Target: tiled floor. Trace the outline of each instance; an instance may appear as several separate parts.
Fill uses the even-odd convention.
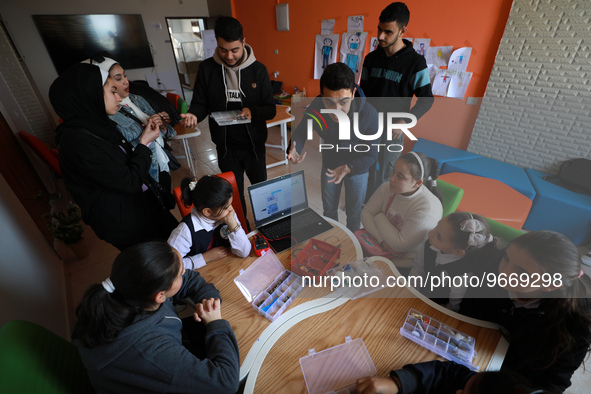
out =
[[[91,228],[87,226],[84,235],[84,240],[90,251],[89,256],[83,259],[76,259],[72,252],[63,245],[55,245],[66,262],[66,280],[68,305],[71,327],[75,321],[75,308],[79,303],[90,284],[99,283],[109,276],[112,263],[117,254],[118,250],[95,236]],[[277,166],[268,170],[268,179],[301,169],[305,169],[308,196],[310,206],[322,215],[322,206],[320,194],[320,174],[319,170],[321,161],[318,151],[312,148],[318,146],[317,141],[310,141],[306,148],[307,154],[305,161],[296,166],[291,164]],[[198,176],[217,174],[221,172],[218,167],[215,146],[211,140],[206,120],[198,125],[202,132],[201,136],[190,139],[190,145],[195,157],[195,165]],[[186,159],[180,159],[182,166],[179,170],[173,172],[172,183],[174,187],[178,186],[183,178],[192,176],[186,165]],[[281,149],[267,148],[267,163],[279,160],[285,156]],[[268,143],[275,144],[280,144],[280,132],[278,127],[269,128]],[[182,154],[183,150],[182,145],[176,141],[171,142],[175,153]],[[339,215],[340,221],[345,223],[344,211],[340,210]],[[251,223],[253,222],[250,207],[248,207],[247,214]],[[173,213],[179,220],[181,219],[179,211],[175,209]],[[344,198],[340,205],[344,207]],[[246,178],[246,185],[250,184]]]

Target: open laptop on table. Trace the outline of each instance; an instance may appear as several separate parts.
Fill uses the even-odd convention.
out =
[[[271,247],[278,253],[292,246],[292,242],[301,243],[334,227],[309,207],[305,182],[304,169],[296,172],[265,181],[248,187],[248,193],[256,227],[269,241]]]

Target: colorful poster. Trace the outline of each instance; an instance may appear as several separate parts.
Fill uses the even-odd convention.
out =
[[[442,66],[447,66],[452,53],[453,47],[451,46],[433,46],[429,48],[428,53],[426,58],[427,64],[432,64],[439,68]]]
[[[420,55],[424,57],[426,57],[429,49],[430,43],[430,39],[424,38],[415,38],[413,43],[413,47],[416,52]]]
[[[328,65],[336,62],[337,58],[337,52],[339,36],[338,34],[334,34],[330,35],[316,35],[315,44],[315,55],[314,78],[319,80],[324,70]]]
[[[356,81],[359,81],[361,70],[361,66],[363,59],[365,45],[368,33],[366,32],[348,32],[342,34],[342,40],[340,50],[340,58],[342,62],[346,64],[352,69],[356,76]]]
[[[433,81],[432,90],[433,95],[443,96],[447,96],[447,90],[450,83],[452,77],[452,73],[448,72],[448,70],[438,69]]]
[[[466,71],[468,63],[470,59],[472,48],[470,47],[465,47],[457,49],[453,52],[449,61],[448,68],[453,70]]]

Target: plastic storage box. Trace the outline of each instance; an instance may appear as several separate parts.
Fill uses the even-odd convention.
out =
[[[297,256],[291,261],[292,272],[304,276],[325,276],[328,270],[333,268],[337,264],[336,262],[340,257],[341,253],[341,249],[326,242],[312,238],[304,248],[298,252]]]
[[[240,271],[240,275],[233,280],[250,304],[251,303],[257,312],[272,321],[276,320],[288,307],[292,301],[302,290],[302,281],[301,277],[285,269],[277,257],[273,252],[269,251],[258,259],[246,269]]]
[[[311,394],[335,393],[342,394],[355,393],[356,380],[361,378],[375,375],[377,371],[373,362],[362,339],[358,338],[354,340],[346,336],[345,343],[316,353],[314,349],[310,349],[308,356],[300,358],[300,363],[308,391]]]
[[[400,330],[401,335],[424,347],[446,359],[464,365],[472,370],[476,371],[480,368],[472,363],[476,353],[474,349],[475,345],[475,339],[428,316],[414,309],[410,309],[404,324]]]
[[[350,299],[356,299],[382,289],[386,286],[386,277],[381,269],[380,269],[368,258],[364,258],[354,262],[328,270],[326,275],[330,277],[332,281],[332,286],[337,289],[336,293]]]

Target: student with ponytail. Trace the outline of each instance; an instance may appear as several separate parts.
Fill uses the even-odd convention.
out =
[[[178,393],[200,392],[209,393],[233,393],[238,390],[239,376],[239,357],[238,346],[230,324],[221,318],[220,294],[214,286],[205,282],[198,272],[184,269],[179,253],[164,242],[149,242],[129,247],[114,260],[110,278],[90,287],[76,311],[77,321],[72,334],[73,343],[77,346],[93,386],[98,393],[110,393],[155,392]],[[179,300],[188,297],[200,301],[193,316],[181,321],[175,311],[172,299]],[[191,326],[200,326],[197,330]],[[192,333],[201,332],[199,336]]]
[[[577,247],[564,235],[549,231],[529,232],[514,239],[504,253],[498,265],[497,282],[505,291],[503,298],[464,299],[461,305],[460,313],[484,320],[496,322],[506,329],[505,333],[510,343],[502,368],[517,372],[544,388],[556,392],[562,392],[569,386],[572,374],[582,363],[589,350],[591,338],[591,282],[581,269],[582,261]]]
[[[186,269],[194,269],[202,267],[207,263],[227,256],[229,252],[243,258],[249,256],[251,245],[245,232],[241,226],[237,216],[232,206],[233,198],[233,188],[227,180],[216,176],[204,176],[198,182],[186,177],[181,183],[182,199],[187,206],[194,205],[191,213],[183,218],[181,222],[171,234],[167,242],[183,255],[183,264]]]
[[[414,276],[418,275],[423,276],[428,272],[432,276],[439,276],[443,274],[452,277],[467,275],[469,277],[475,275],[479,277],[493,264],[499,253],[498,242],[490,232],[489,225],[485,218],[479,215],[466,212],[454,212],[441,219],[434,229],[428,232],[427,238],[418,251],[409,275]],[[461,286],[446,286],[442,285],[434,289],[423,288],[419,289],[428,297],[454,311],[458,311],[462,300],[467,290],[467,285]]]
[[[395,163],[389,182],[383,183],[372,196],[364,207],[362,212],[361,219],[365,230],[370,233],[381,246],[390,250],[394,253],[416,251],[419,245],[423,242],[428,231],[435,227],[442,216],[442,196],[436,185],[436,179],[439,173],[437,160],[428,157],[424,154],[410,151],[398,159]]]

